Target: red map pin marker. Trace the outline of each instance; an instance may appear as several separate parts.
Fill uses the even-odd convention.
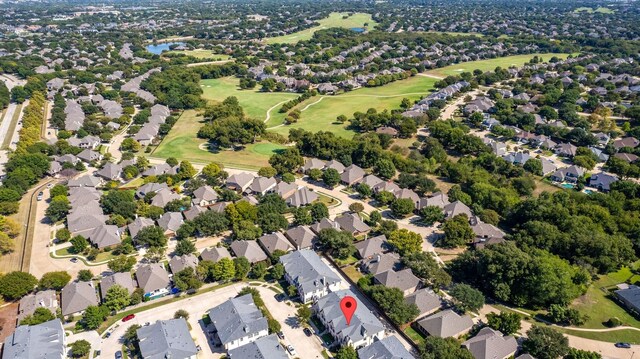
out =
[[[355,299],[353,297],[349,296],[344,296],[340,302],[340,306],[347,323],[347,325],[350,325],[350,322],[354,313],[355,313],[357,307],[357,303]]]

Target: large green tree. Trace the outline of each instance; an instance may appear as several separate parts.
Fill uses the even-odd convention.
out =
[[[556,359],[569,353],[568,339],[561,333],[550,327],[534,326],[531,329],[527,331],[527,339],[523,342],[522,347],[523,351],[539,359]]]
[[[53,289],[58,291],[62,289],[66,285],[68,284],[71,279],[71,275],[70,275],[65,271],[57,271],[53,272],[49,272],[44,274],[41,278],[39,282],[38,286],[40,290]]]
[[[0,294],[7,300],[15,300],[21,298],[32,291],[33,291],[39,281],[32,275],[26,272],[14,271],[15,272],[10,272],[0,277]]]

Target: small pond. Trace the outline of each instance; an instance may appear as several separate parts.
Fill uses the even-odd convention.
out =
[[[170,51],[170,47],[173,45],[185,45],[185,43],[183,42],[165,42],[167,43],[151,44],[147,45],[145,49],[153,54],[159,55],[163,52],[166,51]]]

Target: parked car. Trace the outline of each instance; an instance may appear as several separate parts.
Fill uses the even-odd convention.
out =
[[[115,359],[122,359],[123,355],[122,357],[122,353],[121,351],[117,351],[115,354]]]
[[[277,334],[278,338],[282,340],[284,340],[285,339],[284,335],[282,331],[279,331]]]
[[[73,263],[75,263],[79,260],[75,257],[74,257],[69,260]]]
[[[629,349],[631,348],[631,344],[622,342],[617,342],[619,343],[615,343],[615,347],[620,348],[624,348]]]
[[[44,194],[42,191],[38,193],[37,197],[37,201],[41,201],[43,198]]]
[[[111,336],[111,332],[110,331],[106,333],[105,337],[108,338]]]
[[[274,296],[275,298],[278,302],[282,302],[286,297],[287,296],[283,293],[279,293]]]
[[[306,336],[311,337],[312,335],[312,333],[310,329],[305,327],[303,330],[303,332],[304,332]]]
[[[135,318],[135,314],[130,314],[126,316],[122,319],[122,322],[126,322],[134,318]]]
[[[287,349],[290,354],[290,355],[295,357],[297,354],[295,350],[292,345],[289,345],[288,344]]]

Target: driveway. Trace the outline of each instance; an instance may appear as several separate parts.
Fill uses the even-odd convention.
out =
[[[95,331],[90,331],[88,332],[83,332],[76,334],[71,333],[67,338],[67,342],[69,345],[74,342],[81,340],[87,340],[91,344],[91,348],[89,356],[89,359],[94,358],[93,354],[95,350],[100,350],[101,343],[99,334]],[[102,354],[96,357],[104,358]]]

